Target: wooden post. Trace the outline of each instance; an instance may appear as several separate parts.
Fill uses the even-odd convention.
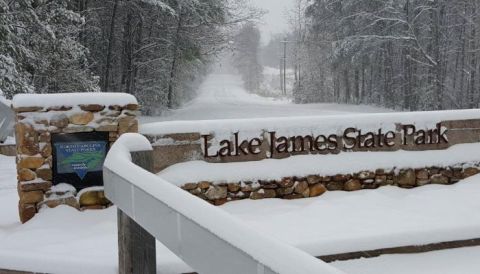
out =
[[[117,210],[118,237],[119,267],[119,274],[139,274],[156,273],[156,250],[155,246],[156,242],[155,238],[128,216],[119,209]],[[151,151],[133,152],[132,155],[132,162],[150,172],[153,172],[153,156]]]

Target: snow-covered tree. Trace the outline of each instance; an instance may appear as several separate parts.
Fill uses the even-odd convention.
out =
[[[70,8],[71,1],[55,0],[51,1],[41,0],[21,0],[8,2],[1,0],[0,5],[1,12],[0,23],[0,64],[2,80],[0,86],[5,93],[10,96],[16,93],[27,92],[47,93],[58,92],[93,91],[97,90],[97,82],[95,77],[90,73],[87,58],[88,50],[77,41],[84,18]]]
[[[439,0],[399,0],[381,1],[359,0],[312,0],[304,12],[308,27],[305,41],[303,43],[305,50],[301,64],[306,70],[297,93],[300,99],[306,99],[312,93],[318,100],[353,103],[370,103],[400,109],[416,110],[477,107],[480,101],[479,57],[478,52],[480,45],[478,29],[480,25],[478,1],[461,0],[457,1]]]
[[[234,41],[235,43],[235,52],[233,64],[240,74],[245,84],[245,88],[250,91],[254,92],[258,90],[262,81],[262,75],[263,68],[260,64],[259,58],[260,46],[260,32],[257,26],[253,23],[246,23],[239,31],[235,37]]]
[[[32,92],[32,87],[29,81],[30,75],[22,65],[24,65],[27,58],[30,54],[24,43],[17,34],[23,27],[22,22],[16,22],[15,14],[10,9],[8,3],[4,0],[0,0],[0,90],[2,90],[5,96],[11,98],[14,94],[19,93]]]
[[[208,66],[218,53],[228,46],[235,26],[258,16],[258,12],[249,8],[245,0],[114,0],[110,1],[96,0],[0,0],[0,87],[9,96],[19,92],[37,92],[41,93],[81,91],[103,91],[124,92],[136,95],[146,111],[151,113],[174,107],[192,98],[200,80],[208,71]]]
[[[86,6],[86,0],[79,0],[78,8],[87,20],[81,35],[83,43],[90,51],[90,58],[93,71],[100,76],[100,85],[103,91],[127,92],[135,95],[141,102],[146,113],[160,112],[166,108],[172,108],[192,98],[199,82],[208,71],[209,64],[228,44],[231,39],[231,29],[239,23],[256,16],[255,12],[249,10],[247,5],[238,5],[245,1],[221,0],[120,0],[110,1],[90,0]]]

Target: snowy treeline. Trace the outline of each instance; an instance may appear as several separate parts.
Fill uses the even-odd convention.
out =
[[[257,92],[259,89],[262,82],[262,73],[263,69],[259,59],[261,34],[258,28],[254,23],[250,22],[242,26],[240,30],[236,33],[234,41],[234,48],[235,50],[233,58],[233,65],[237,70],[241,76],[246,89],[252,92]]]
[[[67,1],[0,0],[0,88],[8,98],[17,93],[35,92],[86,91],[96,91],[98,79],[92,75],[87,55],[88,50],[77,41],[85,19],[78,13],[68,7]]]
[[[412,110],[423,110],[478,107],[480,100],[480,52],[480,0],[394,0],[384,1],[362,0],[297,0],[296,8],[290,14],[294,40],[294,66],[297,72],[296,99],[300,102],[325,101],[376,104],[388,107]]]
[[[239,23],[255,18],[259,14],[246,5],[244,1],[217,0],[46,0],[0,0],[0,88],[8,98],[17,93],[27,92],[44,93],[86,91],[101,91],[124,92],[136,95],[148,114],[165,107],[173,107],[193,96],[194,89],[208,71],[208,67],[213,57],[228,45],[233,28]]]

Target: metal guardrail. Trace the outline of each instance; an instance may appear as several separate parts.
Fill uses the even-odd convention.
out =
[[[15,120],[15,116],[13,110],[8,105],[4,104],[4,102],[0,100],[0,143],[4,142],[8,136],[12,133],[14,125]]]
[[[151,172],[152,168],[152,147],[146,138],[138,134],[124,134],[111,148],[104,165],[104,179],[106,196],[118,207],[119,253],[119,273],[155,273],[156,269],[155,239],[157,239],[199,273],[218,274],[244,274],[248,273],[267,274],[275,273],[296,274],[338,274],[342,272],[320,260],[296,248],[268,236],[258,233],[221,209],[206,202],[163,180]]]

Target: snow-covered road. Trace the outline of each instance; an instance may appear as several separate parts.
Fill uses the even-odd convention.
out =
[[[160,117],[142,117],[142,123],[163,121],[184,120],[199,120],[222,119],[245,118],[283,117],[288,116],[312,116],[321,115],[344,114],[355,112],[367,113],[382,112],[388,111],[386,109],[362,105],[358,106],[333,104],[308,104],[302,105],[294,104],[286,99],[277,99],[261,97],[255,94],[248,93],[242,86],[242,82],[238,76],[227,74],[211,74],[199,88],[198,97],[177,110],[171,111]]]

